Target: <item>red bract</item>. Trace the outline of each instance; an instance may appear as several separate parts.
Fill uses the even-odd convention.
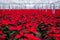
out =
[[[24,36],[28,37],[29,40],[40,40],[40,39],[30,34],[25,34]]]
[[[22,27],[20,26],[11,26],[7,29],[12,30],[21,30]]]
[[[3,34],[3,32],[4,31],[0,30],[0,34]]]
[[[2,24],[7,25],[9,24],[9,21],[7,20],[2,20]]]
[[[8,29],[11,30],[17,30],[17,28],[15,27],[10,26]]]
[[[18,34],[14,37],[16,38],[17,38],[17,39],[21,37],[22,36]]]
[[[36,28],[34,27],[33,26],[30,30],[31,32],[36,33]]]
[[[5,36],[3,35],[1,35],[0,38],[0,40],[5,40]]]

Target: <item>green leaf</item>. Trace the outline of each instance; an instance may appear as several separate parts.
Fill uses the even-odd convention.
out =
[[[7,26],[3,25],[1,29],[3,30],[1,31],[7,31],[8,30]]]
[[[11,40],[18,40],[20,39],[14,38]]]
[[[53,38],[48,38],[45,40],[56,40]]]

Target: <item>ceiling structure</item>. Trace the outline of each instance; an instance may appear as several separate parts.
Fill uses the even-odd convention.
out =
[[[59,1],[60,0],[1,0],[0,3],[51,3]]]
[[[22,8],[29,8],[27,9],[32,8],[44,8],[42,9],[47,8],[47,9],[51,8],[51,4],[52,4],[52,9],[53,7],[55,5],[55,7],[59,8],[58,7],[60,8],[60,1],[59,0],[1,0],[0,3],[0,8],[3,8],[1,9],[6,8],[8,9],[9,8],[13,9],[11,8],[19,8],[17,9]],[[59,1],[59,5],[58,2]],[[54,5],[53,4],[52,3],[54,3]]]

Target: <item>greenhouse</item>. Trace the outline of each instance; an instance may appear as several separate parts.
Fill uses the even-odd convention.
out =
[[[60,40],[60,0],[0,0],[0,40]]]

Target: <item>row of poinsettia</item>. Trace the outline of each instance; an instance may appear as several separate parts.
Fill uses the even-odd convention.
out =
[[[50,13],[48,15],[48,12],[44,13],[43,12],[41,13],[36,11],[34,12],[29,12],[31,11],[23,12],[25,11],[21,12],[20,13],[21,10],[17,12],[14,11],[10,11],[12,12],[6,11],[4,12],[0,11],[0,40],[59,40],[60,34],[60,29],[58,28],[60,28],[59,24],[60,26],[59,19],[60,21],[60,16],[55,16],[54,14]]]

